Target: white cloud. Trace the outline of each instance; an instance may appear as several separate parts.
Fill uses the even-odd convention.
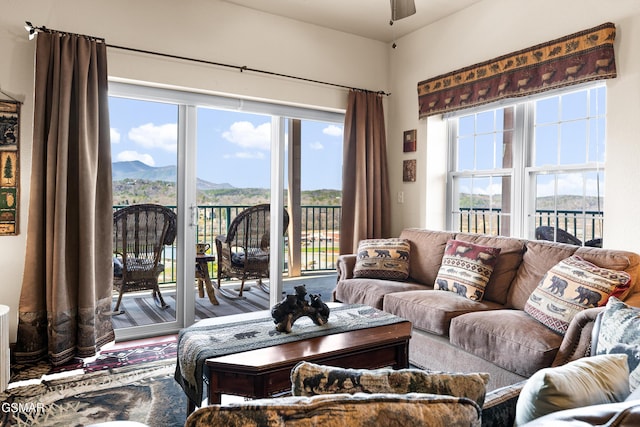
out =
[[[324,149],[324,145],[322,143],[318,142],[313,142],[309,144],[309,147],[313,150],[322,150]]]
[[[261,159],[265,158],[264,153],[258,152],[248,152],[244,151],[246,152],[238,152],[231,154],[224,155],[223,158],[228,159],[232,158],[245,159]]]
[[[160,125],[155,125],[152,123],[148,123],[131,129],[128,134],[129,139],[143,147],[149,149],[159,148],[169,152],[176,152],[177,148],[177,123],[171,123]]]
[[[136,151],[129,150],[127,151],[123,151],[117,154],[117,161],[133,161],[137,160],[142,162],[150,166],[155,166],[155,162],[153,158],[150,154],[139,153]]]
[[[222,136],[227,140],[244,148],[263,150],[270,150],[271,130],[271,123],[265,123],[255,126],[251,123],[247,121],[240,121],[232,124],[228,131],[223,132]]]
[[[114,128],[110,128],[110,139],[112,144],[115,144],[120,143],[121,139],[121,135],[118,130]]]
[[[343,127],[341,126],[334,125],[330,125],[328,126],[322,130],[323,133],[327,135],[337,137],[341,137],[343,134]]]

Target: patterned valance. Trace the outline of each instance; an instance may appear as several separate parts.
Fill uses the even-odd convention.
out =
[[[510,97],[522,96],[592,80],[612,78],[616,77],[616,70],[614,54],[615,25],[611,22],[526,49],[417,83],[420,118],[470,107]]]

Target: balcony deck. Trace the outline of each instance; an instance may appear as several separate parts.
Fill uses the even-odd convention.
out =
[[[125,294],[121,304],[124,313],[112,317],[113,326],[116,329],[174,321],[176,313],[175,283],[166,283],[161,286],[163,296],[169,307],[165,309],[158,307],[151,296],[151,291],[134,292]],[[256,286],[254,281],[248,281],[245,285],[244,299],[238,300],[229,299],[217,294],[219,305],[212,305],[206,297],[200,298],[194,281],[194,290],[196,302],[196,320],[262,310],[269,308],[269,295]],[[331,296],[336,283],[336,271],[326,271],[319,273],[312,273],[292,278],[283,277],[283,290],[287,293],[293,293],[294,286],[304,284],[309,294],[321,294],[322,300],[326,302],[331,300]],[[231,291],[239,286],[239,281],[227,281],[222,283],[222,287]],[[113,307],[117,299],[117,293],[114,292]],[[251,290],[246,291],[249,285]]]

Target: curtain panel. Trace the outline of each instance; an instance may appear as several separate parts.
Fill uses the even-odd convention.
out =
[[[382,95],[378,93],[354,90],[349,93],[347,110],[345,115],[343,161],[342,208],[340,235],[340,254],[356,253],[360,239],[364,239],[389,237],[390,229],[390,196],[386,150],[386,136]]]
[[[592,80],[616,78],[616,70],[614,54],[615,24],[606,23],[599,26],[563,37],[558,39],[432,78],[418,83],[419,114],[420,118],[471,107],[507,98],[528,95],[565,86],[577,84]]]
[[[76,357],[94,356],[101,346],[113,340],[114,334],[111,322],[112,282],[112,226],[111,153],[108,108],[108,95],[106,46],[103,42],[72,34],[39,32],[37,37],[31,185],[24,273],[19,306],[18,332],[15,354],[17,361],[28,362],[48,357],[53,365],[60,365]]]

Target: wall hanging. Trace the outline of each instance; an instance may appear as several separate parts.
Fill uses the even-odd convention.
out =
[[[18,216],[19,176],[19,158],[18,154],[19,142],[20,103],[16,101],[8,101],[4,100],[0,102],[0,235],[14,235],[18,234]]]

